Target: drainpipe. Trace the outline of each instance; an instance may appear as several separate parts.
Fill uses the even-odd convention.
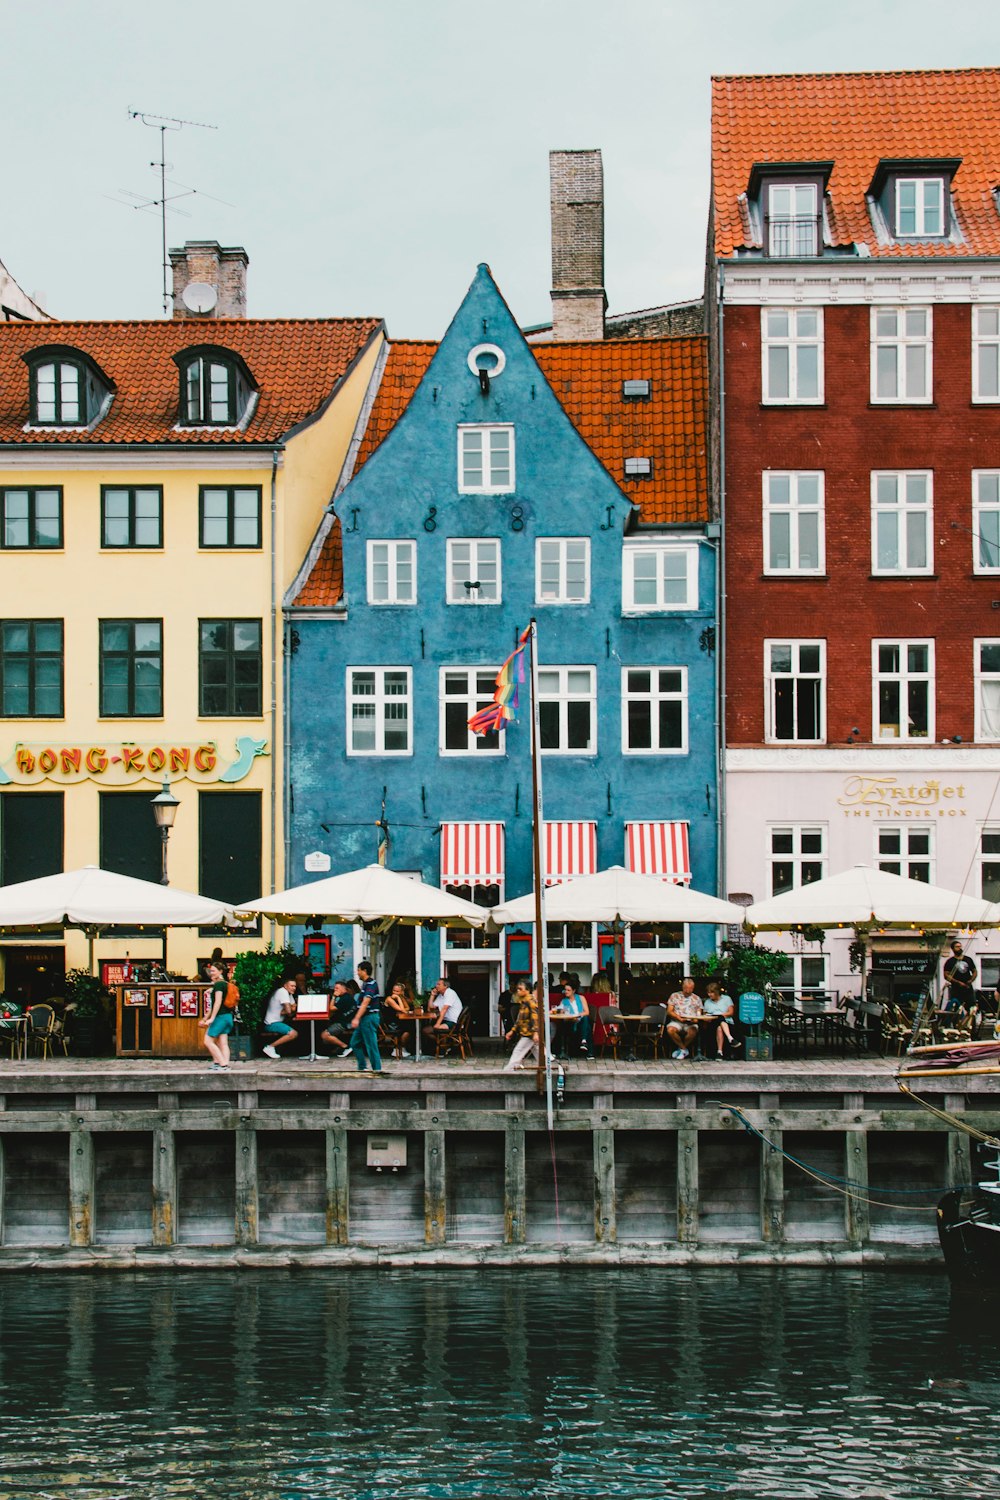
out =
[[[271,666],[270,716],[270,794],[271,798],[269,892],[273,893],[276,889],[277,787],[277,687],[278,665],[277,649],[278,633],[277,566],[277,512],[276,477],[282,450],[275,448],[272,453],[270,488],[270,642]],[[275,942],[275,923],[271,921],[271,943]]]
[[[717,658],[717,744],[718,766],[717,828],[717,891],[725,899],[727,892],[726,822],[727,812],[726,737],[726,606],[724,555],[726,533],[725,516],[725,395],[723,277],[717,262],[716,272],[718,312],[717,317],[719,440],[719,460],[718,483],[720,536],[716,556],[716,599],[718,623]]]

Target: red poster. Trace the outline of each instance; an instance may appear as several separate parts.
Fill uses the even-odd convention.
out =
[[[178,998],[179,1016],[184,1017],[198,1017],[198,991],[191,989],[183,989],[178,991]]]
[[[156,990],[156,1017],[165,1018],[175,1017],[176,1012],[176,993],[172,990]]]

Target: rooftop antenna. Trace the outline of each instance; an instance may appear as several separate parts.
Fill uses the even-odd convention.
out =
[[[168,166],[165,155],[165,138],[167,131],[178,131],[186,126],[214,130],[218,129],[217,125],[172,117],[163,117],[138,110],[129,109],[129,119],[138,119],[146,126],[159,130],[161,139],[159,160],[149,163],[152,168],[159,167],[161,192],[159,197],[132,204],[136,208],[159,208],[161,219],[162,253],[162,291],[164,316],[168,313],[172,296],[169,286],[170,267],[167,252],[167,229],[166,225],[167,205],[181,198],[196,194],[196,189],[187,188],[168,197],[166,193],[166,173]],[[174,164],[169,164],[172,171]]]

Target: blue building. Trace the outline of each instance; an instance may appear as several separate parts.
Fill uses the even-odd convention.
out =
[[[718,852],[716,622],[717,545],[708,519],[706,342],[697,336],[631,341],[527,344],[484,264],[440,344],[392,344],[376,373],[344,475],[286,604],[290,659],[289,872],[348,868],[374,860],[383,841],[388,864],[488,905],[532,887],[531,732],[525,691],[519,721],[499,737],[473,737],[466,720],[492,697],[495,672],[532,616],[537,619],[546,865],[550,882],[620,863],[715,891]],[[523,940],[508,951],[508,937],[442,931],[399,935],[387,953],[385,977],[408,974],[425,987],[446,970],[483,1032],[494,1019],[500,988],[534,960]],[[653,928],[626,936],[625,961],[678,973],[692,947],[711,945],[711,930]],[[549,971],[576,970],[584,982],[610,959],[612,936],[572,923],[548,932]],[[345,970],[361,954],[342,954]]]

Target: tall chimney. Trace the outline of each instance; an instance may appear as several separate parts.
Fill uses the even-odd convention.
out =
[[[550,151],[550,186],[552,262],[552,337],[558,341],[603,339],[607,300],[604,287],[604,204],[602,159],[600,150]]]
[[[173,278],[173,318],[197,321],[207,321],[220,318],[246,318],[246,274],[249,256],[242,247],[221,247],[216,241],[187,241],[182,248],[168,250]]]

